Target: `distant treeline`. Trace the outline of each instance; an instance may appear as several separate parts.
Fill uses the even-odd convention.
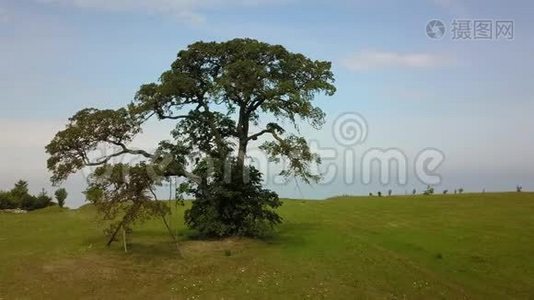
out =
[[[28,185],[27,181],[19,180],[10,191],[0,191],[0,209],[11,209],[34,210],[43,208],[57,204],[52,202],[52,197],[48,196],[44,189],[37,195],[31,195],[28,190]]]

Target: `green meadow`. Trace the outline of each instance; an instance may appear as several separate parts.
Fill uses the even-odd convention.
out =
[[[124,252],[120,240],[107,249],[101,225],[93,208],[88,205],[74,211],[52,207],[19,215],[0,212],[0,299],[33,298],[105,298],[230,299],[278,299],[282,298],[305,299],[473,299],[534,298],[534,193],[487,193],[454,195],[371,197],[339,197],[321,201],[286,200],[280,210],[285,222],[271,235],[261,240],[239,239],[199,240],[182,224],[185,207],[173,205],[171,226],[177,230],[180,252],[170,239],[161,220],[152,220],[136,227],[128,237],[128,253]]]

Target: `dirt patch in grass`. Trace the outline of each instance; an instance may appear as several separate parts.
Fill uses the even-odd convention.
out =
[[[180,244],[180,248],[184,257],[193,257],[207,255],[218,255],[216,254],[224,255],[225,250],[229,250],[234,254],[242,252],[243,249],[257,242],[245,239],[235,238],[227,238],[229,239],[215,240],[207,240],[209,241],[197,240],[189,241]]]

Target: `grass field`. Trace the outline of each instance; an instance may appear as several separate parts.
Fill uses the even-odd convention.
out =
[[[146,298],[207,299],[258,298],[263,299],[290,298],[369,298],[373,299],[422,298],[470,299],[505,298],[534,298],[534,193],[513,193],[491,194],[479,194],[403,197],[341,197],[323,201],[286,200],[280,211],[285,220],[272,237],[264,240],[231,239],[212,241],[191,240],[182,223],[183,206],[176,209],[172,226],[179,228],[183,258],[179,257],[160,221],[155,220],[138,227],[129,238],[129,253],[125,254],[119,242],[107,249],[93,210],[88,206],[75,211],[50,208],[24,215],[0,214],[0,299],[25,298]]]

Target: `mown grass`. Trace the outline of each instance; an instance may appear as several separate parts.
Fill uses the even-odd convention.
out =
[[[123,253],[120,242],[106,249],[99,224],[91,207],[74,210],[51,208],[22,215],[0,214],[0,299],[25,298],[142,298],[211,299],[342,298],[421,298],[471,299],[504,298],[534,298],[534,194],[528,193],[477,194],[401,197],[342,197],[321,201],[286,200],[280,211],[285,221],[272,236],[263,240],[233,239],[207,241],[190,239],[191,233],[182,225],[183,207],[174,207],[172,226],[177,228],[183,259],[179,257],[161,222],[154,220],[136,228],[129,240],[129,253]]]

